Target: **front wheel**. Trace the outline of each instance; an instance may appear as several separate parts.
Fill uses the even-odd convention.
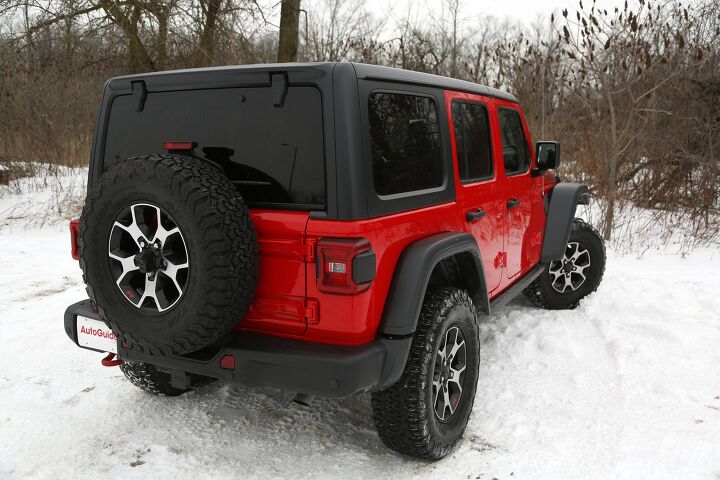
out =
[[[372,394],[373,418],[381,440],[390,448],[401,453],[421,458],[438,459],[447,455],[460,438],[467,424],[473,406],[478,377],[480,356],[478,317],[472,301],[464,290],[447,288],[426,295],[405,369],[399,381],[389,388]]]
[[[573,222],[570,235],[563,259],[551,262],[547,267],[523,292],[530,301],[537,306],[549,309],[574,309],[582,299],[597,289],[603,277],[606,261],[606,254],[603,240],[598,231],[585,221],[576,218]]]

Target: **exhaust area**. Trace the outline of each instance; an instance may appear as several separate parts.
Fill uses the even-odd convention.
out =
[[[293,399],[293,402],[300,405],[307,407],[310,406],[311,402],[313,401],[315,397],[314,396],[301,393],[297,393]]]

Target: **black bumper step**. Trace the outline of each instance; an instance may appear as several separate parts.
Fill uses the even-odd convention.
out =
[[[122,341],[118,341],[118,356],[124,361],[149,363],[158,366],[163,370],[199,374],[245,385],[274,387],[291,392],[331,398],[342,398],[360,392],[385,388],[396,382],[401,377],[412,341],[411,337],[395,339],[381,337],[366,345],[354,347],[346,347],[308,342],[252,333],[237,333],[231,337],[223,347],[214,352],[179,356],[151,355],[131,349],[122,347]],[[100,319],[88,299],[68,307],[65,313],[65,331],[73,342],[77,344],[76,319],[77,314],[91,318]],[[223,368],[220,361],[227,356],[234,357],[234,368]]]

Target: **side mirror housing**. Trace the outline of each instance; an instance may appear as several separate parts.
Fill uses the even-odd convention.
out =
[[[555,169],[558,167],[560,160],[560,143],[556,141],[538,141],[536,144],[536,150],[537,168],[541,171],[546,171],[550,169]]]

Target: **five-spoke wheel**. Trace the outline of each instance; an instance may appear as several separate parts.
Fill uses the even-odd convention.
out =
[[[149,203],[135,203],[123,209],[116,217],[111,228],[108,244],[108,257],[112,277],[124,297],[137,308],[150,312],[162,312],[174,306],[182,296],[187,285],[189,269],[188,249],[179,227],[169,214],[157,206]]]
[[[458,326],[453,326],[446,331],[440,347],[436,355],[434,368],[433,385],[433,404],[436,416],[442,422],[449,420],[456,410],[461,399],[463,391],[463,383],[467,360],[464,334]]]
[[[427,459],[437,459],[447,455],[462,436],[472,410],[478,380],[480,360],[480,337],[477,311],[468,293],[463,290],[447,287],[426,293],[403,373],[397,382],[372,394],[373,417],[380,437],[387,446],[399,452]]]
[[[585,282],[587,278],[586,270],[590,267],[591,263],[590,253],[586,247],[577,242],[570,242],[567,245],[563,259],[551,262],[548,270],[550,277],[550,282],[553,289],[560,293],[565,293],[566,290],[575,291]]]

